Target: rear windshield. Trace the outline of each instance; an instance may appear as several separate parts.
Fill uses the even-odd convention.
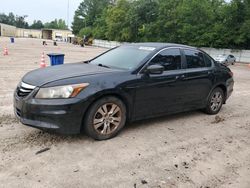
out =
[[[112,68],[122,69],[127,70],[131,70],[135,68],[156,48],[147,47],[131,46],[122,46],[117,48],[116,48],[98,57],[90,62],[90,64],[101,65]]]

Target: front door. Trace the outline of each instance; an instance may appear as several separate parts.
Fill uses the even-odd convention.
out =
[[[139,75],[137,89],[136,88],[135,107],[135,111],[136,119],[141,119],[146,117],[144,116],[150,117],[152,116],[176,112],[181,110],[184,97],[182,92],[183,88],[183,78],[185,71],[182,67],[182,57],[179,48],[172,48],[170,49],[166,49],[157,54],[148,64],[147,66],[154,64],[158,64],[164,66],[165,70],[163,74],[157,75],[151,75],[147,73],[142,73]]]

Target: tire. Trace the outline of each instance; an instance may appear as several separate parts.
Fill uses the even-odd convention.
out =
[[[105,140],[110,139],[116,136],[121,130],[125,125],[126,121],[126,107],[123,102],[119,99],[118,98],[109,96],[110,97],[105,97],[100,99],[93,104],[88,111],[84,120],[84,130],[86,134],[96,140]]]
[[[221,109],[222,106],[225,99],[225,96],[223,90],[220,88],[218,87],[214,89],[211,93],[208,99],[206,109],[205,107],[205,112],[208,114],[213,115],[218,114]]]

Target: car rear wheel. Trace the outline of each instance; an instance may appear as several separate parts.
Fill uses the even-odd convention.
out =
[[[224,94],[223,90],[220,88],[215,88],[212,92],[209,97],[205,111],[207,113],[212,115],[216,114],[220,111],[223,104],[225,95]]]
[[[84,129],[87,135],[97,140],[104,140],[109,139],[115,137],[124,126],[126,121],[126,108],[122,101],[119,99],[115,97],[104,97],[93,104],[88,111],[84,122]]]

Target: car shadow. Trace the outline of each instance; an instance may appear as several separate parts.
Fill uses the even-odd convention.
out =
[[[82,144],[83,142],[90,143],[96,142],[96,141],[87,136],[83,133],[76,135],[63,135],[51,132],[47,132],[40,130],[34,129],[34,131],[28,132],[30,133],[24,135],[20,141],[29,145],[30,146],[50,146],[65,143],[76,143],[78,142]],[[136,130],[140,128],[150,127],[154,127],[166,122],[167,123],[166,126],[171,125],[171,122],[178,120],[183,120],[188,117],[193,117],[204,113],[200,111],[192,111],[190,112],[185,112],[172,115],[162,116],[160,117],[147,119],[134,122],[130,123],[127,123],[123,130],[121,131],[123,135],[128,133],[128,131],[131,131]]]
[[[151,118],[137,121],[131,123],[127,123],[127,124],[124,129],[124,130],[128,130],[135,129],[142,127],[157,126],[157,123],[161,124],[162,123],[171,123],[173,121],[179,120],[183,120],[188,117],[191,117],[203,114],[206,115],[201,111],[197,110],[195,111],[183,112],[175,114],[162,116],[158,117]]]

